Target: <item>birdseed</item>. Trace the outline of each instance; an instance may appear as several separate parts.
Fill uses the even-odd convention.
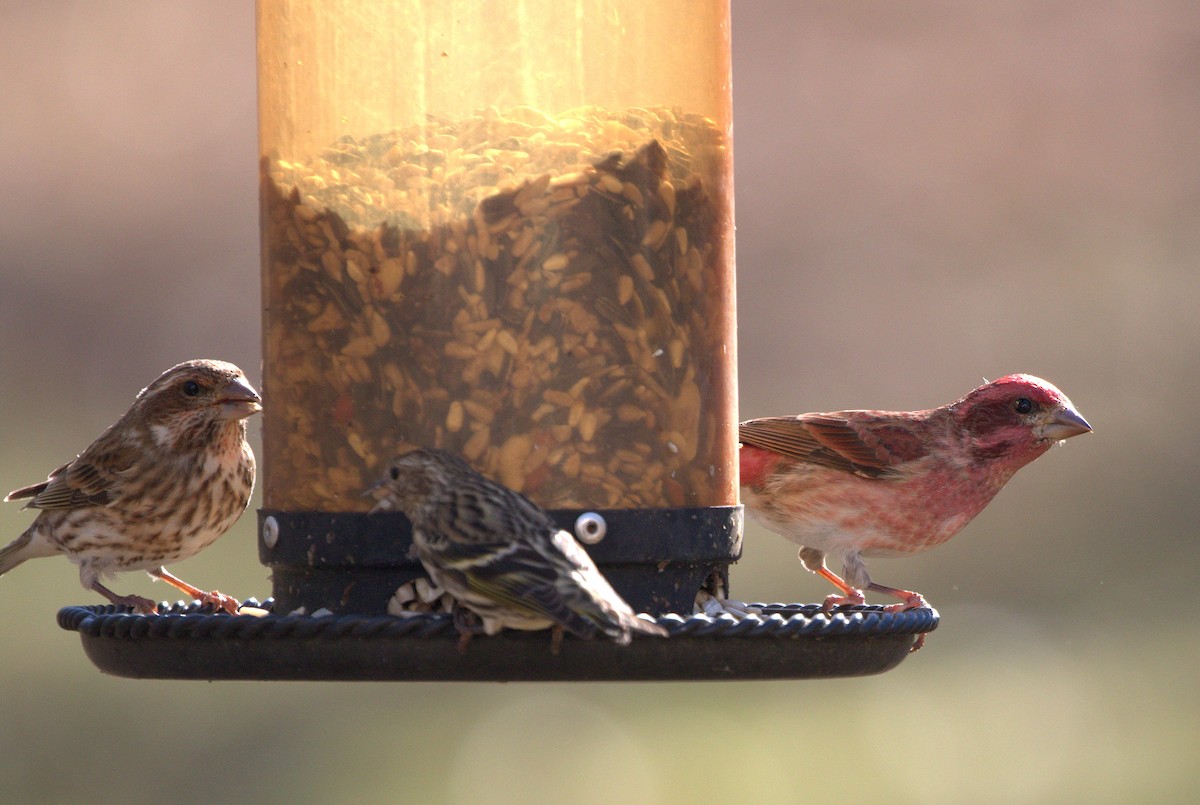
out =
[[[460,122],[430,119],[424,127],[355,139],[347,137],[302,163],[267,156],[263,162],[265,257],[265,497],[269,508],[332,511],[366,510],[362,492],[392,455],[409,446],[434,446],[462,454],[474,467],[549,508],[610,508],[732,505],[735,501],[733,412],[724,410],[733,383],[730,243],[729,162],[723,132],[708,119],[670,109],[577,110],[554,117],[523,107],[501,114],[488,109]]]

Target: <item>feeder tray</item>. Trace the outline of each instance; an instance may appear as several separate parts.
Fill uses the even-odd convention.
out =
[[[583,640],[566,635],[557,654],[552,652],[550,633],[510,631],[473,638],[462,653],[450,613],[386,613],[395,588],[424,574],[419,563],[410,557],[411,529],[404,515],[392,512],[378,514],[260,511],[260,559],[272,572],[274,595],[263,604],[245,602],[268,611],[265,616],[231,615],[194,604],[161,604],[157,615],[134,615],[125,606],[74,606],[59,611],[59,626],[80,634],[86,655],[104,672],[132,678],[374,681],[602,681],[792,679],[869,675],[893,669],[910,651],[917,637],[936,628],[939,615],[928,607],[893,613],[879,606],[842,607],[827,613],[817,604],[752,604],[762,614],[692,614],[699,591],[721,599],[728,588],[728,567],[741,553],[741,506],[689,509],[609,510],[585,513],[603,518],[608,535],[586,548],[615,589],[638,611],[648,612],[671,634],[668,639],[638,635],[625,647],[603,638]],[[548,512],[560,527],[572,531],[582,511],[558,510]]]
[[[758,604],[763,614],[744,617],[668,614],[656,620],[671,633],[668,639],[638,636],[626,647],[604,639],[582,640],[566,636],[557,655],[553,653],[548,632],[509,632],[473,639],[462,654],[451,616],[442,614],[406,617],[349,615],[318,617],[274,614],[274,601],[246,603],[268,610],[267,616],[212,614],[197,604],[164,606],[157,615],[133,615],[125,606],[67,606],[57,614],[61,628],[79,633],[86,654],[102,672],[130,678],[225,680],[426,681],[635,681],[824,678],[876,674],[892,669],[908,655],[917,635],[936,629],[939,615],[929,607],[891,613],[878,606],[854,606],[823,613],[818,605]]]

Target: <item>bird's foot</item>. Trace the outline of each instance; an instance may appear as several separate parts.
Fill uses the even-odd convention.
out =
[[[901,603],[885,606],[884,610],[890,612],[901,612],[911,609],[929,606],[922,595],[916,592],[889,587],[871,582],[866,589],[900,599]]]
[[[194,598],[203,606],[211,606],[217,611],[224,611],[230,614],[237,614],[242,604],[235,598],[214,590],[215,591],[202,592]]]
[[[928,606],[923,596],[918,593],[913,592],[908,594],[901,603],[887,605],[883,607],[884,611],[891,612],[901,612],[916,608],[926,607]]]
[[[454,625],[459,634],[457,649],[460,654],[465,655],[472,638],[477,634],[485,633],[485,626],[477,614],[455,602],[452,612],[452,616]]]
[[[90,587],[104,597],[113,605],[130,607],[135,614],[149,615],[158,613],[158,604],[150,599],[135,595],[118,595],[97,580],[91,583]]]
[[[902,590],[872,583],[868,588],[873,591],[883,593],[901,599],[900,603],[888,605],[883,608],[885,612],[902,612],[916,608],[928,607],[927,603],[921,594],[912,591]],[[914,653],[924,646],[926,639],[926,633],[920,633],[908,653]]]
[[[238,600],[217,591],[204,591],[178,578],[161,566],[146,572],[153,578],[164,581],[202,604],[212,606],[216,610],[224,611],[230,614],[236,614],[241,605]]]
[[[135,614],[148,615],[154,615],[158,614],[158,604],[150,599],[135,595],[117,595],[110,598],[111,603],[118,606],[127,606],[131,608]]]
[[[822,610],[827,611],[843,605],[855,606],[865,604],[865,599],[863,591],[852,586],[828,569],[824,563],[824,555],[820,552],[807,548],[801,548],[800,558],[808,569],[824,578],[836,587],[841,593],[828,595],[822,606]]]
[[[827,596],[822,606],[822,611],[828,611],[841,606],[853,606],[865,604],[865,597],[861,591],[851,588],[845,595],[833,594]]]

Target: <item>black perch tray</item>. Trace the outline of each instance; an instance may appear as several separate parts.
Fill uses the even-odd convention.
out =
[[[79,633],[86,654],[102,672],[134,678],[218,680],[443,681],[622,681],[828,678],[876,674],[892,669],[907,656],[919,635],[934,630],[938,623],[938,613],[929,607],[891,613],[878,606],[854,606],[823,613],[818,605],[755,604],[763,614],[745,617],[667,614],[656,618],[670,633],[669,638],[635,636],[630,646],[619,646],[606,639],[581,640],[566,635],[557,654],[552,653],[550,632],[510,632],[474,638],[462,653],[450,615],[426,614],[403,617],[357,614],[320,616],[275,614],[273,600],[247,603],[267,611],[266,616],[216,614],[196,604],[161,606],[157,615],[133,615],[124,606],[69,606],[58,611],[59,626]]]

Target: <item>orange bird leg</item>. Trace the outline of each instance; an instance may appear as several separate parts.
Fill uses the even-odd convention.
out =
[[[885,586],[873,582],[868,585],[867,589],[892,596],[901,599],[903,603],[895,604],[884,607],[887,612],[899,612],[914,608],[927,606],[925,599],[918,593]],[[925,645],[926,633],[920,633],[910,650],[910,654],[919,650]]]
[[[157,604],[149,599],[134,595],[118,595],[106,587],[97,580],[93,582],[91,586],[93,590],[99,593],[116,606],[130,606],[136,614],[157,614]]]
[[[238,600],[217,591],[206,592],[187,583],[170,573],[164,567],[160,567],[155,570],[148,571],[150,575],[171,585],[204,605],[212,605],[231,614],[236,614],[241,605]]]
[[[805,548],[801,550],[801,558],[806,567],[827,580],[841,591],[841,595],[834,594],[827,597],[822,608],[828,610],[838,606],[863,604],[865,600],[862,592],[854,588],[826,567],[821,553]],[[901,599],[902,603],[886,606],[884,610],[890,612],[899,612],[918,607],[928,606],[923,597],[918,593],[870,582],[867,586],[868,590]],[[909,653],[922,649],[927,635],[923,633],[918,635]]]
[[[823,609],[828,610],[841,605],[860,605],[866,602],[862,592],[854,588],[822,564],[814,572],[826,579],[841,591],[841,595],[833,594],[826,598],[823,605]]]
[[[891,605],[884,608],[888,611],[903,611],[914,608],[928,606],[925,600],[920,593],[889,587],[872,582],[867,585],[868,590],[888,595],[900,599],[903,603]]]

